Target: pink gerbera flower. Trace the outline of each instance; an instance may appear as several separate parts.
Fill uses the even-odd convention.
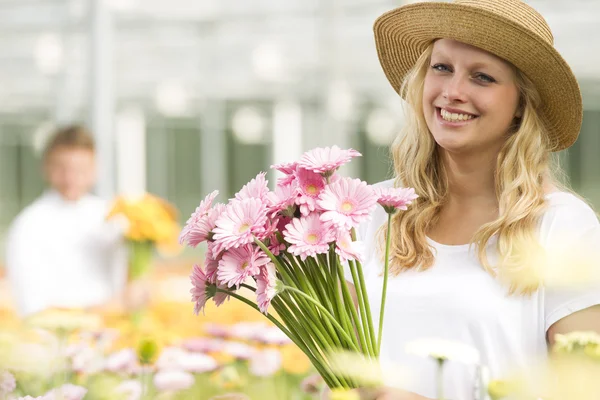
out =
[[[219,203],[209,210],[207,214],[201,217],[189,231],[187,235],[187,239],[189,247],[195,247],[199,244],[205,241],[210,241],[212,238],[212,231],[216,225],[216,221],[223,212],[226,206],[223,204]]]
[[[320,217],[322,221],[330,223],[341,229],[350,229],[357,226],[360,222],[369,218],[371,212],[377,204],[378,196],[372,188],[360,179],[342,178],[329,186],[322,192],[318,205],[325,211]]]
[[[278,178],[277,185],[285,186],[290,184],[294,182],[296,178],[295,177],[295,172],[297,167],[297,163],[283,163],[281,164],[272,165],[271,168],[275,169],[280,172],[284,174],[284,177]]]
[[[334,232],[322,222],[317,214],[310,214],[309,216],[300,218],[293,219],[291,223],[286,226],[286,230],[283,232],[286,241],[291,244],[288,248],[288,251],[304,260],[309,256],[313,257],[319,254],[323,254],[328,252],[328,243],[334,240]]]
[[[296,202],[300,207],[301,214],[305,216],[316,210],[317,202],[319,196],[326,186],[325,180],[322,176],[318,174],[303,168],[298,168],[296,174],[298,185],[299,196],[296,198]]]
[[[375,192],[378,196],[378,203],[384,208],[387,213],[393,213],[399,210],[407,210],[407,206],[411,204],[418,196],[413,188],[374,188]]]
[[[194,312],[197,316],[201,310],[203,312],[207,301],[215,295],[217,286],[207,281],[206,275],[203,269],[198,265],[194,265],[190,278],[192,283],[192,287],[190,290],[192,297],[192,302],[195,302]]]
[[[268,183],[266,179],[265,180],[266,173],[261,171],[257,176],[244,186],[242,188],[235,196],[235,199],[242,200],[251,198],[255,198],[265,200],[268,192],[269,194]]]
[[[207,281],[211,283],[216,284],[217,280],[217,272],[219,260],[221,259],[220,255],[214,256],[212,249],[213,246],[209,246],[207,253],[206,251],[205,263],[206,273],[205,271]]]
[[[273,263],[269,263],[262,267],[256,281],[257,289],[256,287],[257,303],[260,310],[263,314],[268,314],[268,309],[272,300],[279,292],[275,266]]]
[[[267,212],[266,205],[262,200],[254,198],[240,200],[233,200],[228,204],[215,223],[214,234],[213,238],[217,247],[214,249],[218,252],[232,248],[236,248],[249,243],[253,242],[253,236],[261,233],[265,230],[264,226],[267,221]]]
[[[195,227],[199,220],[205,216],[209,211],[211,209],[214,198],[218,195],[218,191],[214,191],[207,196],[201,202],[194,212],[191,215],[181,233],[179,239],[180,244],[182,244],[188,240],[188,236],[192,228]]]
[[[349,162],[353,157],[362,156],[359,152],[353,149],[343,150],[335,145],[331,147],[317,148],[307,152],[303,155],[298,163],[298,166],[320,174],[326,177],[331,176],[340,166]]]
[[[357,241],[353,241],[349,232],[344,229],[338,230],[335,242],[336,244],[335,252],[339,255],[341,263],[344,263],[349,260],[355,260],[362,261],[362,253],[363,249],[362,242]]]
[[[298,183],[295,181],[287,185],[278,185],[274,192],[268,192],[268,199],[270,204],[268,208],[270,216],[272,217],[280,212],[284,215],[292,217],[296,209],[296,200],[298,197]]]
[[[219,281],[229,287],[234,286],[238,288],[248,277],[257,275],[260,271],[260,267],[270,262],[269,257],[258,247],[251,245],[246,245],[239,248],[233,249],[226,251],[219,263],[217,275]]]

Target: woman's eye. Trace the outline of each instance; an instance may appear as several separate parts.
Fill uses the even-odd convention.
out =
[[[475,78],[479,80],[486,83],[492,83],[496,82],[495,79],[485,74],[480,73],[475,76]]]
[[[433,66],[432,64],[432,69],[442,72],[449,72],[450,70],[450,69],[447,65],[441,64],[434,64]]]

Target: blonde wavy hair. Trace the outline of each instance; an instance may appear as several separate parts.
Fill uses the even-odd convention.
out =
[[[531,293],[539,287],[540,281],[531,261],[531,255],[541,248],[536,237],[536,230],[540,218],[546,206],[544,185],[549,183],[568,191],[562,181],[558,159],[554,160],[551,153],[553,143],[549,142],[545,126],[537,112],[540,105],[540,97],[533,83],[515,67],[516,81],[520,94],[521,118],[510,128],[510,133],[497,158],[495,173],[496,190],[499,207],[499,215],[497,219],[481,226],[472,237],[471,245],[476,245],[480,262],[487,272],[508,284],[510,293]],[[406,101],[406,123],[392,145],[391,149],[396,179],[395,186],[413,187],[419,197],[406,211],[397,213],[393,216],[391,228],[390,273],[397,275],[405,270],[416,268],[424,271],[434,264],[433,247],[427,242],[427,232],[436,224],[439,213],[448,195],[448,181],[438,149],[425,121],[422,104],[424,83],[429,66],[433,47],[433,42],[421,56],[405,80],[401,90]],[[488,247],[491,243],[496,245],[498,259],[497,265],[491,265],[488,259]],[[379,243],[383,244],[387,228],[380,228]]]

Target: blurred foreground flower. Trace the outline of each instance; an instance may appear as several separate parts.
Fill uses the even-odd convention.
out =
[[[554,353],[565,354],[582,354],[596,360],[600,361],[600,334],[592,331],[576,331],[563,335],[558,333],[555,337],[555,343],[552,349]]]
[[[99,329],[102,323],[101,319],[98,315],[87,313],[82,310],[67,309],[53,308],[37,313],[27,318],[26,322],[29,326],[48,330],[58,332],[70,333],[79,330],[93,331]]]
[[[14,376],[10,372],[6,371],[2,371],[0,374],[0,398],[4,398],[7,395],[15,390],[16,386],[16,381]]]
[[[433,339],[419,339],[411,342],[406,345],[406,349],[407,353],[423,357],[430,357],[437,361],[438,365],[437,376],[437,399],[444,399],[443,376],[443,369],[446,361],[451,360],[461,362],[465,364],[472,365],[478,364],[480,359],[479,352],[474,348],[465,344],[435,338]]]
[[[430,357],[440,361],[451,360],[461,362],[465,364],[477,364],[480,358],[479,353],[475,348],[464,344],[441,339],[428,339],[424,338],[409,342],[406,346],[407,353],[423,357]]]

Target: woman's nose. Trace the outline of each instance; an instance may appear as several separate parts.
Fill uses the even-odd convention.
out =
[[[444,98],[451,102],[466,102],[467,98],[466,91],[466,79],[456,74],[454,74],[451,78],[446,81],[443,93]]]

